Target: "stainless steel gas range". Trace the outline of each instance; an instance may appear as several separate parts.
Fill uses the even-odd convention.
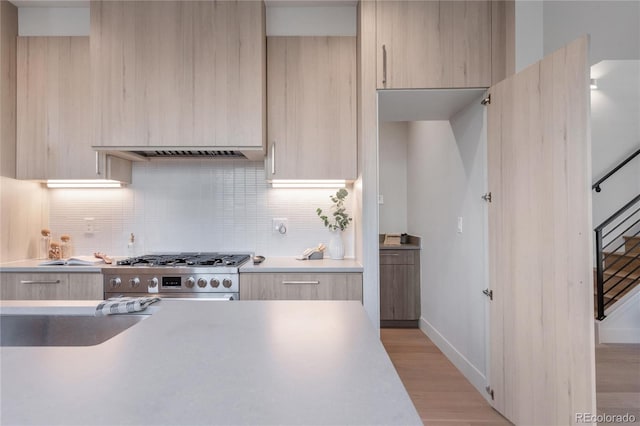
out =
[[[155,295],[165,298],[175,298],[199,300],[207,299],[224,300],[239,300],[239,267],[250,259],[250,254],[196,253],[180,253],[176,254],[159,254],[134,257],[118,261],[116,266],[104,270],[104,299],[123,296],[132,297]]]

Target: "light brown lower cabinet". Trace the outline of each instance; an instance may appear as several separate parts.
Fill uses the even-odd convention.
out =
[[[245,273],[240,275],[240,300],[357,300],[362,301],[362,273]]]
[[[20,273],[0,273],[0,300],[103,300],[103,281],[102,274],[96,273]]]
[[[398,326],[407,327],[417,327],[420,314],[420,250],[393,250],[385,249],[380,251],[380,312],[381,326],[386,327]]]

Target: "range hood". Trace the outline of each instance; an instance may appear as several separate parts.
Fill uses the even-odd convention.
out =
[[[194,157],[219,158],[238,158],[245,159],[247,158],[242,152],[233,150],[182,150],[160,149],[158,150],[131,151],[131,153],[148,158],[156,158],[179,157],[189,158]]]
[[[93,146],[95,150],[102,151],[114,156],[134,161],[147,161],[155,159],[188,159],[192,158],[205,159],[245,159],[253,161],[262,161],[265,155],[264,150],[260,148],[230,147],[143,147],[99,147]]]

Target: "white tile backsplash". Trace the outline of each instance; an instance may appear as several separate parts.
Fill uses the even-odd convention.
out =
[[[127,255],[127,244],[130,233],[135,233],[137,254],[152,252],[199,251],[250,251],[267,256],[287,256],[299,254],[306,248],[322,242],[327,245],[331,235],[314,212],[318,206],[326,210],[332,204],[328,197],[336,191],[329,189],[272,189],[266,181],[263,163],[233,160],[161,160],[133,164],[133,185],[120,189],[50,189],[50,226],[56,240],[63,232],[71,235],[76,254],[88,254],[98,250],[113,255]],[[281,235],[272,231],[270,222],[276,217],[289,218],[288,234]],[[346,257],[352,257],[354,253],[354,227],[350,226],[344,235]],[[91,235],[85,233],[84,217],[95,217],[95,233]],[[348,212],[353,213],[351,193],[347,200]]]

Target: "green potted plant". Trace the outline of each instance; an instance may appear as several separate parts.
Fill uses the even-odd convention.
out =
[[[344,203],[348,193],[346,189],[339,189],[336,194],[329,197],[333,203],[330,215],[324,214],[322,208],[317,208],[316,212],[323,223],[332,233],[332,237],[329,243],[329,251],[331,259],[335,259],[340,260],[344,258],[344,246],[342,238],[342,233],[353,220],[346,211]]]

